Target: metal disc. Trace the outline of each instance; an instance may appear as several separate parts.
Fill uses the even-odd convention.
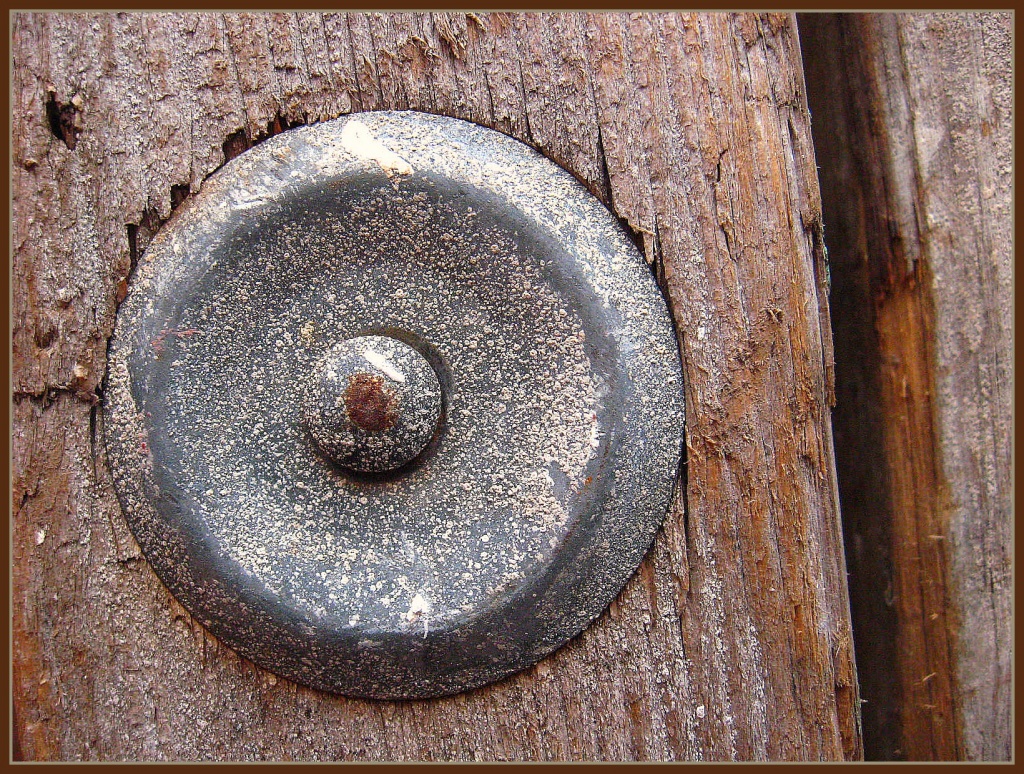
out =
[[[155,571],[181,603],[222,642],[271,671],[311,686],[352,696],[389,698],[442,696],[484,684],[531,665],[580,632],[606,608],[641,561],[667,511],[680,458],[683,427],[682,380],[676,341],[663,299],[642,257],[609,212],[570,175],[519,141],[463,121],[411,112],[358,114],[280,134],[226,164],[161,230],[140,260],[112,338],[104,406],[106,437],[115,484],[129,525]],[[307,397],[331,350],[349,339],[377,336],[406,343],[428,362],[440,387],[440,408],[427,446],[375,473],[346,469],[318,444]],[[391,405],[376,395],[378,412],[367,432],[382,432]],[[428,408],[432,387],[422,386],[405,398]]]

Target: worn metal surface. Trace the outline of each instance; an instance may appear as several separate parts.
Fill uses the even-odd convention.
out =
[[[413,461],[442,429],[442,389],[437,375],[427,359],[413,347],[396,338],[387,336],[360,336],[345,340],[331,348],[316,366],[303,395],[302,417],[319,449],[334,462],[351,471],[369,473],[394,471]]]
[[[639,253],[609,213],[571,176],[518,141],[466,122],[410,112],[360,114],[278,135],[226,165],[158,235],[141,260],[112,338],[105,406],[107,439],[115,482],[129,524],[158,574],[184,605],[228,646],[280,674],[325,690],[370,697],[424,697],[458,692],[529,666],[567,641],[601,613],[639,564],[667,510],[681,452],[684,404],[677,346],[663,300]],[[303,395],[324,354],[345,339],[372,333],[407,341],[430,362],[446,394],[444,429],[414,464],[384,476],[350,476],[320,453],[303,417]]]

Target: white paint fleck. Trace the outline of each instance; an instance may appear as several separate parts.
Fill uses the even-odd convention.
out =
[[[429,615],[431,607],[429,602],[418,592],[411,600],[410,607],[405,617],[408,622],[413,622],[422,616],[424,628],[424,638],[426,638],[429,628]]]
[[[268,203],[266,199],[248,199],[247,200],[237,201],[233,206],[235,210],[246,210],[261,207]]]
[[[374,161],[388,174],[397,173],[403,175],[409,175],[413,173],[413,169],[409,163],[378,140],[363,123],[353,119],[346,123],[341,133],[341,143],[346,150],[353,155],[362,159]]]
[[[400,371],[382,354],[370,349],[367,349],[362,352],[364,358],[394,381],[404,383],[406,380],[405,374]]]

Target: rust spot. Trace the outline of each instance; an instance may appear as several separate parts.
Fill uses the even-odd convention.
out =
[[[381,376],[365,373],[357,373],[350,378],[344,394],[345,405],[350,419],[356,426],[368,432],[379,432],[389,429],[395,425],[398,419],[398,395],[392,390],[386,387]]]

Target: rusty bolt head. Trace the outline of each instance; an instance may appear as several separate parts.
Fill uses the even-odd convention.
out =
[[[359,472],[379,473],[402,467],[419,455],[438,430],[442,404],[440,383],[430,363],[412,347],[394,338],[383,336],[361,336],[338,343],[321,359],[310,380],[302,406],[303,417],[318,448],[338,465]]]

